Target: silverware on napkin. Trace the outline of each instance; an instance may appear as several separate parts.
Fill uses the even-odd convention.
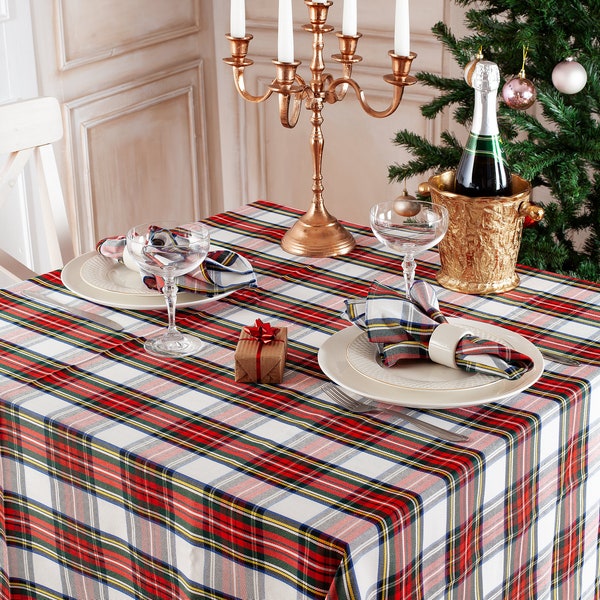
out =
[[[67,313],[93,322],[116,331],[120,331],[123,329],[122,325],[111,319],[82,309],[76,308],[54,299],[50,299],[42,292],[31,290],[20,292],[22,296],[42,303]]]
[[[333,384],[329,383],[322,386],[324,392],[339,405],[353,412],[358,413],[388,412],[400,415],[404,420],[429,433],[434,436],[448,441],[461,442],[467,441],[469,437],[455,433],[429,423],[417,418],[412,417],[405,412],[402,408],[391,405],[384,406],[371,404],[369,399],[358,400],[350,396]]]

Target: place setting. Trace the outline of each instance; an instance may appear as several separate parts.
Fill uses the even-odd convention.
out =
[[[256,277],[251,264],[238,253],[211,244],[209,227],[199,222],[181,224],[175,221],[156,220],[130,228],[126,234],[105,238],[98,242],[95,251],[87,253],[69,262],[62,270],[61,279],[66,288],[81,298],[107,307],[136,310],[167,310],[166,328],[145,339],[144,347],[148,353],[161,357],[180,357],[196,354],[202,350],[204,345],[199,337],[180,332],[176,326],[176,307],[193,307],[224,298],[239,289],[256,286]],[[78,310],[82,317],[94,320],[96,316],[62,304],[58,307],[71,313]]]
[[[434,287],[426,281],[415,280],[415,257],[439,243],[448,229],[448,212],[444,206],[404,195],[393,201],[376,204],[370,211],[370,227],[379,241],[403,257],[404,290],[395,289],[376,280],[372,284],[366,298],[352,298],[345,301],[344,316],[352,325],[332,335],[320,348],[318,358],[321,369],[330,380],[345,390],[369,400],[415,408],[448,408],[475,405],[505,399],[533,385],[544,371],[544,358],[535,345],[517,333],[491,324],[463,318],[447,318],[442,314]]]
[[[96,250],[79,256],[65,265],[61,275],[63,283],[70,291],[84,299],[109,307],[136,310],[157,310],[166,309],[165,299],[162,293],[151,280],[140,275],[140,266],[128,248],[128,237],[130,233],[150,227],[152,223],[131,228],[127,235],[120,235],[99,240]],[[202,268],[194,268],[194,273],[184,273],[185,278],[179,280],[177,304],[181,308],[197,306],[226,297],[238,289],[255,285],[256,278],[251,264],[240,254],[221,248],[209,242],[201,262]],[[168,221],[166,229],[177,228],[181,231],[185,226],[191,232],[198,224],[183,225]]]
[[[475,405],[505,399],[533,385],[544,371],[544,358],[535,345],[515,332],[493,325],[462,318],[445,318],[440,311],[433,286],[423,281],[416,281],[411,289],[411,299],[406,299],[403,293],[377,282],[373,283],[366,299],[351,299],[346,302],[345,316],[353,324],[328,338],[318,352],[320,369],[334,382],[346,390],[372,400],[414,408],[448,408]]]

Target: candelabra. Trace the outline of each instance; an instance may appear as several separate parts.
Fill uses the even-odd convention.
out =
[[[323,57],[324,34],[332,32],[335,28],[327,24],[328,11],[333,2],[317,2],[304,0],[309,11],[310,23],[302,26],[304,30],[313,34],[313,53],[310,65],[311,79],[307,83],[297,72],[300,61],[288,62],[273,60],[276,70],[276,76],[263,95],[253,95],[247,91],[244,76],[245,69],[254,63],[247,56],[252,34],[241,37],[226,36],[230,42],[231,56],[223,60],[232,67],[235,85],[238,92],[245,100],[256,104],[265,101],[274,93],[278,94],[280,119],[282,125],[287,128],[296,127],[303,102],[311,114],[312,131],[310,141],[313,167],[312,202],[309,209],[284,235],[281,245],[284,250],[294,255],[321,257],[342,255],[351,251],[355,245],[354,237],[324,208],[322,162],[324,139],[321,126],[323,121],[322,112],[325,103],[333,104],[344,99],[349,88],[353,89],[361,107],[370,116],[381,118],[391,115],[398,107],[402,99],[404,87],[416,83],[416,79],[409,74],[412,62],[416,55],[400,56],[390,50],[392,73],[384,76],[384,80],[393,86],[393,95],[388,107],[382,110],[375,110],[368,103],[364,92],[352,77],[352,66],[363,59],[356,54],[357,44],[362,34],[350,35],[336,33],[339,40],[339,54],[334,54],[331,58],[342,66],[342,76],[338,78],[326,73]]]

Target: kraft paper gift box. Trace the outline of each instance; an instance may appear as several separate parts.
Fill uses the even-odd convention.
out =
[[[278,383],[282,382],[287,352],[287,328],[274,328],[258,319],[253,326],[247,326],[243,328],[234,354],[235,366],[235,380],[239,382]]]

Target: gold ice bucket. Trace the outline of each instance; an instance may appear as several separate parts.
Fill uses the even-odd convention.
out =
[[[436,280],[445,288],[470,294],[498,293],[510,290],[518,286],[520,279],[515,270],[521,242],[523,223],[526,216],[537,222],[543,217],[543,209],[530,203],[531,184],[517,175],[512,175],[513,196],[472,198],[453,193],[455,174],[453,170],[429,178],[429,191],[433,202],[445,206],[449,213],[449,227],[446,235],[439,245],[441,267]]]

